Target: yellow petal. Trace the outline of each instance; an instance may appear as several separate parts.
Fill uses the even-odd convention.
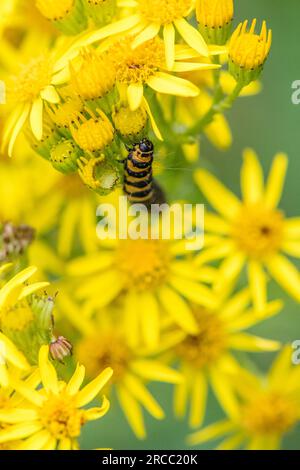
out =
[[[211,425],[193,434],[188,437],[188,443],[191,445],[195,445],[204,443],[208,441],[216,439],[224,435],[232,433],[235,429],[235,425],[229,420],[224,420]]]
[[[16,140],[24,125],[30,113],[30,104],[26,105],[25,106],[17,120],[10,135],[10,137],[8,149],[8,155],[11,157]]]
[[[207,382],[204,374],[200,372],[196,372],[195,376],[193,377],[191,397],[191,404],[189,422],[190,426],[194,428],[199,427],[202,425],[205,413],[207,400]]]
[[[36,433],[31,437],[28,438],[24,441],[18,446],[18,450],[39,450],[43,449],[46,444],[48,443],[50,435],[48,431],[47,430],[43,430]]]
[[[124,384],[128,391],[133,395],[135,399],[143,405],[151,415],[157,419],[164,419],[164,412],[161,407],[143,384],[142,382],[132,375],[127,374],[124,379]]]
[[[178,77],[162,72],[157,72],[156,74],[148,79],[147,83],[151,88],[160,93],[186,97],[196,97],[199,93],[199,89],[193,84],[189,81],[182,78]]]
[[[162,135],[160,131],[153,115],[150,107],[145,97],[143,97],[143,104],[147,112],[150,119],[151,125],[154,133],[158,140],[163,141],[163,139]]]
[[[209,308],[213,308],[216,304],[216,300],[214,295],[212,291],[207,287],[199,283],[192,280],[186,279],[182,277],[171,275],[169,279],[169,282],[172,287],[190,301],[198,303]]]
[[[97,420],[101,418],[108,412],[110,407],[110,402],[104,395],[101,407],[93,408],[91,408],[87,410],[85,410],[84,414],[85,418],[89,421]]]
[[[159,291],[159,297],[162,304],[164,308],[169,315],[176,324],[180,326],[183,330],[190,334],[194,334],[198,331],[198,327],[196,321],[193,316],[192,312],[187,303],[172,289],[164,285]]]
[[[41,91],[41,98],[46,101],[56,104],[60,102],[60,98],[54,86],[50,85],[46,87]]]
[[[209,53],[208,47],[205,41],[200,33],[191,25],[183,18],[181,18],[174,21],[176,27],[178,31],[182,37],[189,46],[194,49],[202,55],[208,57]]]
[[[85,368],[83,365],[77,364],[76,369],[73,375],[69,381],[66,388],[66,392],[70,395],[75,395],[79,390],[83,382],[85,375]]]
[[[215,394],[220,404],[224,410],[230,417],[234,418],[238,417],[239,413],[239,405],[238,400],[228,379],[225,374],[221,374],[219,370],[215,368],[210,368],[210,378],[212,387]]]
[[[32,131],[37,140],[41,140],[43,136],[43,101],[40,97],[33,103],[32,108],[30,114],[30,123]]]
[[[239,333],[229,338],[229,344],[231,348],[236,349],[242,351],[256,352],[267,351],[277,351],[280,347],[280,343],[276,341],[269,340],[245,333]]]
[[[120,404],[129,423],[134,432],[139,439],[145,439],[146,435],[145,427],[141,409],[138,403],[133,396],[129,393],[125,387],[118,385],[117,388],[117,394]]]
[[[276,155],[273,162],[266,186],[265,193],[265,202],[266,206],[272,209],[276,207],[280,201],[284,185],[285,179],[288,163],[288,159],[286,155],[282,153]]]
[[[266,305],[267,299],[267,281],[263,266],[258,262],[254,260],[250,260],[248,266],[248,271],[249,283],[255,309],[259,312],[263,311]]]
[[[136,374],[145,379],[148,380],[163,382],[176,384],[182,382],[183,379],[181,374],[177,371],[155,360],[138,359],[131,362],[131,368]]]
[[[56,394],[58,393],[58,379],[56,371],[54,367],[49,360],[48,356],[49,352],[49,346],[44,345],[40,348],[39,355],[39,365],[41,376],[42,381],[44,386],[46,390]]]
[[[140,303],[140,307],[143,313],[142,314],[141,323],[143,336],[144,338],[145,344],[151,348],[153,348],[157,346],[159,342],[160,332],[160,317],[158,304],[156,299],[151,292],[145,292],[140,295],[139,301]]]
[[[27,437],[41,430],[42,426],[42,424],[33,422],[26,422],[28,423],[24,423],[10,426],[5,429],[0,431],[0,443],[3,443],[8,441],[22,439]]]

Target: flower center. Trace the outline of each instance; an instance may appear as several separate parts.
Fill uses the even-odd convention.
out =
[[[74,438],[79,437],[81,428],[85,423],[84,412],[76,408],[73,398],[66,394],[62,393],[58,395],[50,395],[43,405],[40,412],[41,421],[43,425],[51,434],[55,439]]]
[[[159,240],[142,240],[144,239],[132,240],[128,239],[120,242],[116,257],[116,265],[119,271],[123,274],[125,286],[125,288],[141,291],[155,288],[161,285],[165,280],[167,276],[169,268],[169,255],[166,243]]]
[[[277,251],[280,247],[283,235],[283,226],[284,216],[280,211],[274,210],[270,210],[258,205],[253,205],[255,206],[243,207],[241,212],[234,225],[233,230],[233,236],[238,246],[251,257],[256,258],[262,258]]]
[[[72,9],[74,4],[74,0],[36,0],[36,6],[45,17],[51,20],[56,20],[63,19]]]
[[[219,318],[214,314],[198,307],[193,307],[194,312],[193,312],[198,324],[199,332],[197,335],[189,335],[175,348],[178,356],[188,363],[196,368],[201,368],[212,365],[222,354],[226,348],[225,333],[224,326]]]
[[[248,432],[258,434],[282,434],[288,431],[297,421],[297,409],[296,405],[285,397],[273,392],[269,392],[257,397],[246,406],[243,411],[243,420],[244,426]]]
[[[128,365],[131,358],[131,352],[122,337],[121,337],[112,331],[105,334],[96,334],[90,337],[86,337],[79,342],[76,349],[76,355],[79,362],[85,364],[87,373],[89,377],[95,377],[101,371],[107,367],[112,367],[114,371],[113,381],[119,381],[121,377],[125,374],[128,369]]]
[[[8,92],[12,99],[19,102],[31,102],[35,100],[43,89],[51,83],[52,73],[52,65],[50,59],[44,56],[39,57],[34,59],[26,65],[22,67],[20,74],[13,78],[13,82],[11,87],[9,87]]]
[[[171,23],[176,20],[188,15],[193,4],[193,0],[151,0],[151,2],[146,1],[142,0],[137,0],[139,9],[141,15],[145,21],[153,23],[157,23],[163,25]]]
[[[131,47],[132,38],[128,37],[118,42],[111,47],[109,52],[117,71],[117,80],[121,83],[127,84],[138,83],[144,83],[152,76],[156,73],[161,65],[164,64],[164,49],[163,42],[158,38],[156,38],[146,42],[133,50]]]

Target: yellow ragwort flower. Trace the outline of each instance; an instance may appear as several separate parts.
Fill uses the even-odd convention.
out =
[[[259,316],[253,309],[251,302],[251,297],[249,289],[244,289],[221,300],[214,309],[203,308],[199,305],[192,305],[192,309],[198,325],[198,333],[194,335],[187,335],[174,349],[174,357],[180,363],[179,370],[186,379],[175,387],[174,403],[175,413],[180,419],[185,416],[189,399],[190,401],[189,425],[193,427],[200,427],[204,419],[207,405],[208,384],[210,385],[222,408],[230,415],[234,415],[236,411],[236,404],[233,398],[232,381],[239,372],[240,367],[233,355],[235,350],[252,352],[275,351],[279,349],[281,343],[249,334],[245,331],[265,319],[277,314],[282,309],[282,302],[278,301],[271,302],[265,306],[265,310]]]
[[[112,369],[108,367],[93,380],[81,389],[85,374],[85,367],[79,364],[68,383],[58,380],[56,370],[48,358],[49,346],[42,346],[39,355],[39,370],[43,387],[36,390],[20,380],[15,380],[15,389],[28,401],[20,408],[16,408],[13,412],[4,410],[0,412],[0,421],[6,423],[13,423],[9,428],[0,430],[0,444],[14,440],[23,439],[17,449],[21,450],[70,450],[78,449],[78,439],[81,433],[81,428],[86,422],[99,419],[107,413],[110,403],[104,395],[101,407],[95,407],[87,409],[83,408],[97,396],[110,379],[113,373]]]

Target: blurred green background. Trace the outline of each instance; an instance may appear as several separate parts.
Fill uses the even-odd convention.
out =
[[[298,47],[300,39],[299,21],[300,15],[300,0],[235,0],[235,24],[242,20],[256,17],[259,21],[266,19],[269,27],[273,29],[273,43],[271,55],[266,65],[263,77],[263,90],[259,96],[240,99],[228,114],[234,137],[233,147],[227,152],[219,153],[206,141],[202,144],[201,155],[202,163],[213,171],[228,186],[239,193],[239,173],[242,160],[242,150],[246,147],[253,147],[260,156],[265,170],[269,169],[274,154],[279,151],[285,151],[289,156],[289,168],[286,187],[281,207],[289,216],[300,214],[300,105],[293,105],[291,99],[292,92],[291,85],[294,80],[300,80],[300,53]],[[172,409],[172,387],[168,385],[155,385],[150,387],[166,411],[166,420],[159,422],[146,416],[148,439],[142,443],[135,438],[118,406],[116,400],[112,397],[111,409],[107,416],[98,423],[87,424],[81,440],[82,449],[105,447],[116,449],[187,449],[185,439],[189,431],[187,422],[178,422],[174,419]],[[256,327],[253,331],[266,337],[289,343],[300,338],[300,307],[292,301],[278,288],[271,283],[270,288],[270,298],[282,297],[285,301],[285,309],[279,316]],[[284,439],[284,449],[300,449],[300,425]],[[205,425],[223,416],[214,398],[210,396]],[[273,354],[251,354],[251,358],[261,370],[268,370]]]

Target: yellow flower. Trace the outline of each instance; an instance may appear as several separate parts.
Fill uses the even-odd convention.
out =
[[[194,0],[152,0],[151,3],[145,0],[132,0],[129,2],[125,1],[124,6],[129,7],[133,9],[133,13],[125,18],[104,27],[99,30],[88,33],[78,41],[83,45],[90,44],[101,40],[109,36],[133,32],[137,34],[131,46],[135,48],[154,38],[158,37],[161,30],[163,30],[164,45],[166,61],[169,70],[173,67],[175,56],[175,40],[176,30],[185,42],[193,49],[203,56],[208,56],[208,48],[202,36],[186,19],[194,10]],[[118,3],[122,6],[122,2]]]
[[[290,347],[285,347],[274,362],[269,373],[266,377],[257,377],[242,369],[235,385],[239,399],[236,400],[237,412],[234,417],[230,416],[224,420],[209,426],[189,436],[189,443],[193,445],[224,438],[217,448],[226,450],[246,447],[247,450],[276,450],[280,448],[281,441],[285,434],[295,427],[300,419],[300,370],[291,363],[292,351]]]
[[[239,366],[232,353],[234,350],[253,352],[273,351],[279,349],[280,343],[255,336],[244,331],[265,319],[277,314],[282,307],[282,303],[278,301],[271,302],[265,306],[264,314],[258,315],[251,305],[251,297],[249,289],[244,289],[220,301],[214,309],[208,309],[198,305],[192,305],[192,309],[198,325],[198,333],[194,335],[188,335],[174,349],[174,357],[180,364],[179,370],[185,378],[184,382],[176,386],[174,400],[175,414],[181,419],[186,413],[188,403],[190,399],[189,425],[193,427],[200,427],[203,421],[207,404],[208,385],[210,384],[221,406],[230,416],[234,416],[236,412],[236,402],[233,396],[232,376],[239,373]]]
[[[272,34],[271,30],[267,31],[266,22],[263,22],[260,34],[255,34],[256,20],[253,21],[248,32],[247,30],[248,22],[247,20],[239,25],[231,37],[229,45],[229,67],[232,74],[238,82],[242,82],[244,85],[248,85],[252,81],[258,78],[262,70],[264,64],[269,54],[272,41]]]
[[[118,237],[102,240],[99,251],[70,261],[67,271],[70,276],[75,277],[74,292],[77,298],[86,302],[86,307],[91,310],[101,308],[108,305],[123,293],[125,297],[124,318],[131,344],[137,344],[141,339],[138,331],[141,327],[142,342],[146,342],[150,346],[158,345],[162,318],[167,315],[171,317],[172,321],[185,331],[192,334],[197,331],[197,325],[190,308],[184,298],[212,307],[215,303],[212,293],[202,282],[210,283],[215,274],[214,268],[204,266],[200,269],[195,269],[191,258],[192,252],[186,248],[186,240],[145,239],[122,239]]]
[[[196,181],[212,207],[218,211],[219,215],[207,213],[205,221],[207,233],[214,234],[214,240],[198,255],[197,264],[218,259],[224,259],[221,265],[219,277],[214,286],[216,295],[221,295],[239,275],[243,267],[247,265],[248,280],[255,305],[258,310],[263,310],[267,295],[267,276],[266,271],[294,298],[300,302],[300,276],[298,271],[285,255],[300,257],[300,222],[298,218],[286,219],[283,212],[277,208],[283,189],[287,165],[287,157],[283,154],[279,154],[275,157],[267,183],[264,188],[263,172],[257,157],[252,150],[245,150],[244,155],[244,162],[241,173],[242,202],[206,170],[197,170],[195,176]]]
[[[110,365],[114,371],[113,378],[111,384],[117,395],[118,401],[131,428],[138,438],[143,439],[147,436],[143,415],[143,408],[153,417],[160,420],[164,418],[164,411],[156,400],[147,389],[145,382],[153,381],[176,384],[182,380],[181,375],[176,371],[165,365],[157,358],[151,358],[157,351],[151,349],[151,354],[138,348],[133,348],[129,345],[127,336],[120,317],[120,306],[100,311],[92,319],[82,313],[82,308],[65,295],[59,299],[59,306],[62,317],[68,320],[74,326],[81,336],[76,343],[74,351],[75,356],[78,361],[85,364],[88,377],[93,378],[104,368]],[[166,346],[170,339],[163,337],[159,347],[160,349]],[[179,333],[178,337],[183,335]],[[178,339],[174,337],[173,341]]]
[[[219,28],[231,22],[233,16],[234,8],[233,4],[233,0],[196,0],[196,13],[198,22],[207,27],[214,28]]]
[[[101,407],[82,409],[94,399],[111,378],[113,371],[109,367],[99,374],[95,379],[80,390],[85,374],[85,367],[79,364],[68,383],[58,380],[56,370],[48,358],[48,346],[42,346],[39,355],[39,370],[43,387],[37,390],[15,379],[15,387],[19,394],[23,396],[27,402],[22,408],[17,408],[12,412],[4,410],[0,412],[0,421],[6,423],[10,423],[9,428],[0,431],[0,444],[19,439],[23,440],[17,449],[24,450],[53,450],[57,449],[64,450],[78,449],[78,439],[80,435],[82,426],[87,422],[93,420],[98,420],[106,414],[109,408],[109,402],[104,395]]]

